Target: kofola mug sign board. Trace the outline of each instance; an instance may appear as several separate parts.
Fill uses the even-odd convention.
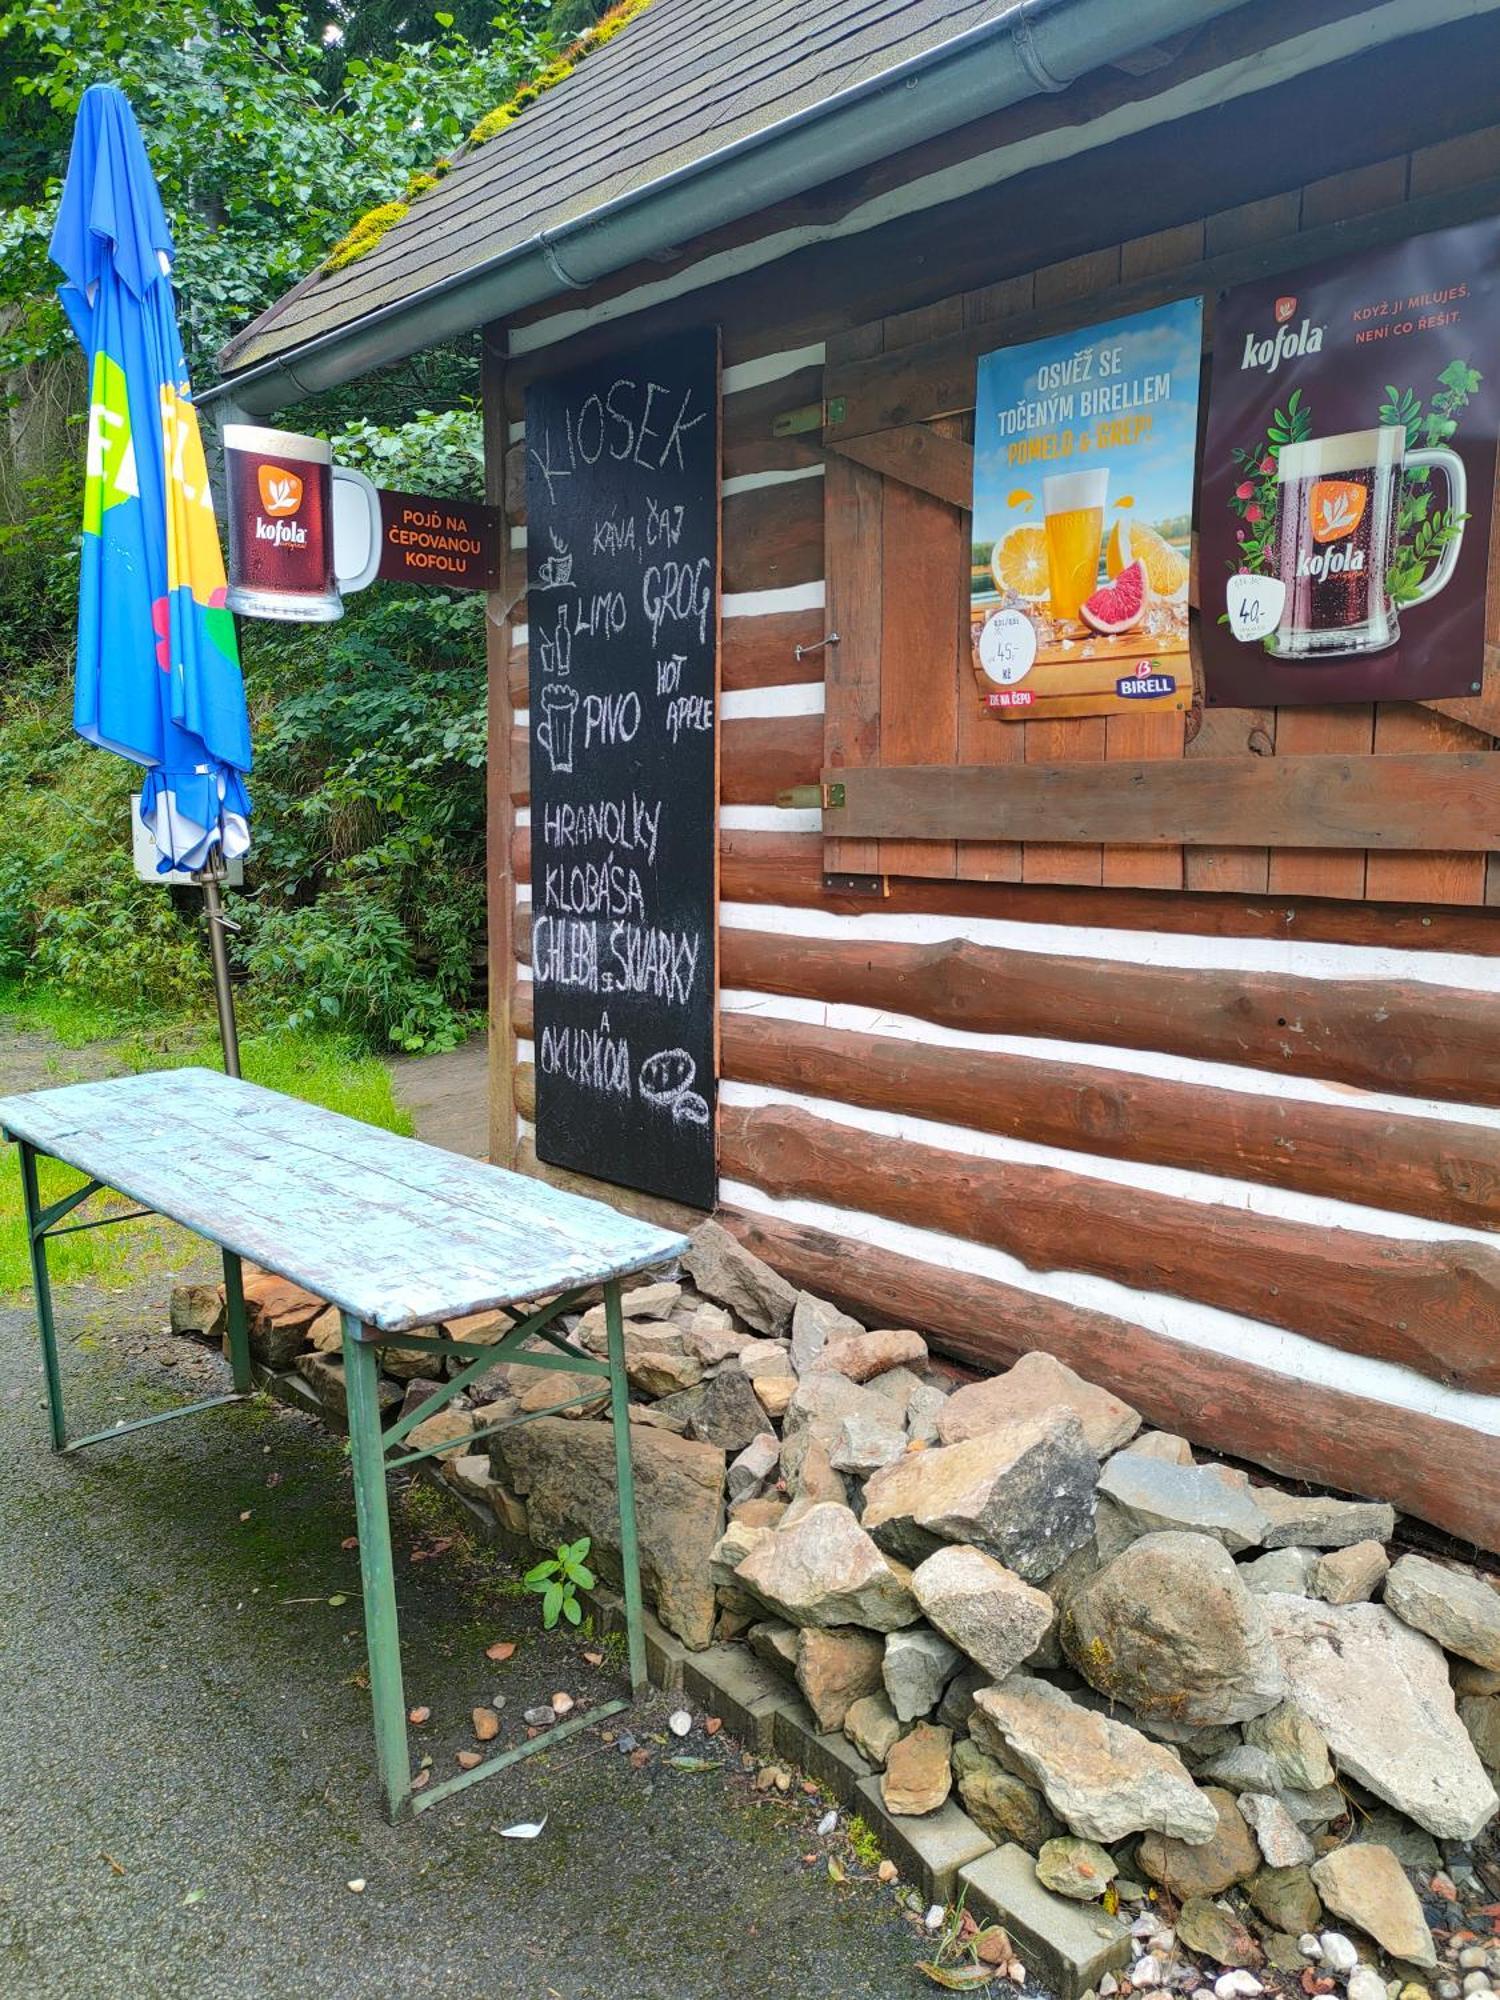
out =
[[[1500,425],[1500,218],[1489,219],[1236,288],[1218,300],[1200,508],[1201,585],[1206,702],[1247,707],[1458,697],[1478,692],[1481,683],[1495,457]]]
[[[711,330],[674,337],[527,388],[525,413],[536,1148],[541,1160],[710,1209],[716,1194],[715,1067],[716,698],[719,468],[717,334]]]

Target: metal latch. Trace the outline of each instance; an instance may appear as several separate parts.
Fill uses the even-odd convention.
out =
[[[826,811],[845,807],[845,785],[836,782],[792,787],[777,794],[776,803],[780,809],[820,809]]]
[[[772,435],[778,437],[792,436],[820,430],[843,422],[846,415],[846,398],[836,397],[825,402],[812,403],[777,415],[772,421]]]

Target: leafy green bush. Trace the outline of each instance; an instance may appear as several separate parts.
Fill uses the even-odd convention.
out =
[[[482,1000],[486,723],[484,608],[479,596],[379,585],[349,601],[342,621],[319,630],[243,622],[240,629],[254,739],[252,843],[244,893],[229,896],[242,932],[231,940],[246,1027],[338,1027],[371,1048],[449,1048],[471,1027]],[[83,743],[71,730],[71,681],[77,490],[61,494],[27,531],[38,557],[32,566],[19,533],[0,550],[0,977],[26,973],[71,998],[104,1000],[126,1017],[204,1007],[210,973],[199,896],[136,881],[130,864],[127,795],[140,776],[129,764]],[[483,472],[477,414],[465,407],[430,414],[389,431],[364,420],[338,441],[341,462],[362,464],[387,485],[469,496]]]

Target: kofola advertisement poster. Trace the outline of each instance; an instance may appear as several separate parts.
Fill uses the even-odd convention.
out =
[[[971,606],[972,661],[989,713],[1006,722],[1187,707],[1192,695],[1188,626],[1190,532],[1202,336],[1202,301],[1196,298],[984,355],[977,372]]]
[[[1490,219],[1229,290],[1218,301],[1200,505],[1200,580],[1206,702],[1246,707],[1455,697],[1477,692],[1481,678],[1500,381],[1500,218]]]

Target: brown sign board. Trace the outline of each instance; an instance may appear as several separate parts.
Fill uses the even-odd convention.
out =
[[[384,580],[478,590],[494,588],[498,577],[498,540],[501,530],[499,509],[485,504],[381,490],[381,543],[378,576]]]

